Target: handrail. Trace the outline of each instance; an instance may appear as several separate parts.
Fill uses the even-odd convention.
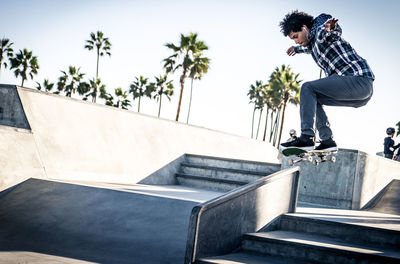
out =
[[[219,197],[215,198],[211,200],[195,206],[192,210],[188,235],[188,240],[185,259],[186,264],[194,262],[196,259],[198,245],[199,227],[201,223],[201,218],[204,213],[205,212],[213,208],[228,202],[236,198],[246,194],[265,185],[281,179],[293,174],[295,174],[295,178],[294,183],[291,187],[291,191],[289,208],[288,212],[294,212],[297,202],[298,182],[300,167],[293,167],[272,174],[259,179],[256,181],[243,186],[239,188],[233,190]]]

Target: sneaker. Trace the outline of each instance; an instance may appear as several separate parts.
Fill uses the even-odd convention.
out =
[[[331,138],[327,140],[322,140],[320,144],[320,145],[315,148],[315,151],[325,152],[325,151],[329,152],[332,151],[336,151],[338,150],[336,142],[332,139]]]
[[[281,151],[287,148],[294,147],[296,147],[307,151],[314,150],[314,146],[315,144],[312,136],[302,135],[301,136],[292,141],[280,144],[280,149]]]

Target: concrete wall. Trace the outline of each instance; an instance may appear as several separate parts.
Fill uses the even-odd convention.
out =
[[[0,191],[6,189],[31,177],[40,178],[45,178],[45,170],[41,162],[32,133],[30,131],[22,129],[18,129],[0,125]]]
[[[37,168],[41,168],[40,175],[55,179],[88,180],[128,183],[146,182],[146,177],[155,173],[161,177],[171,170],[163,168],[168,164],[182,157],[185,153],[278,163],[278,152],[270,144],[208,129],[193,126],[140,114],[134,112],[50,94],[34,90],[13,86],[17,89],[23,109],[31,129],[22,132],[14,130],[1,130],[1,136],[5,137],[0,144],[0,151],[5,158],[9,169],[0,171],[0,178],[9,179],[13,177],[15,168],[26,171],[23,177],[30,177],[39,175]],[[10,86],[0,86],[0,93],[10,92]],[[5,108],[12,108],[17,103],[0,105]],[[18,146],[19,142],[26,142],[23,148]],[[0,185],[0,189],[5,189],[7,185]],[[149,182],[154,182],[154,177],[150,177]],[[14,184],[21,181],[15,179]],[[12,148],[7,147],[16,143]]]
[[[337,160],[336,163],[327,162],[323,163],[316,167],[311,163],[305,161],[296,164],[301,167],[301,174],[299,194],[299,201],[344,209],[360,209],[378,194],[392,179],[400,179],[400,162],[392,161],[378,156],[372,155],[356,150],[340,149],[336,156]],[[283,158],[282,165],[282,169],[290,167],[288,163],[289,158]]]
[[[222,196],[194,207],[191,214],[186,253],[185,263],[194,263],[196,259],[204,257],[226,254],[231,252],[239,247],[242,239],[242,235],[246,233],[259,231],[275,219],[282,214],[295,211],[297,200],[299,176],[299,168],[295,167],[269,175],[254,182],[232,191]]]
[[[1,85],[0,92],[0,125],[15,127],[17,128],[30,129],[29,123],[28,123],[19,98],[16,87],[12,85]]]

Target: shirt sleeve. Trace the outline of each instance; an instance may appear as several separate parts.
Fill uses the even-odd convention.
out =
[[[323,24],[317,28],[317,39],[320,43],[328,41],[331,42],[336,41],[340,39],[342,34],[342,30],[338,23],[335,27],[335,28],[329,31],[329,32],[325,30],[325,24]]]
[[[295,52],[298,53],[309,53],[307,54],[311,53],[311,51],[308,47],[307,45],[307,47],[299,46],[295,46],[294,49]]]

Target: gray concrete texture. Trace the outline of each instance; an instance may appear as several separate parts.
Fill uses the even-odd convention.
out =
[[[194,207],[191,215],[186,254],[185,263],[190,263],[200,258],[229,253],[238,248],[241,242],[241,236],[248,232],[255,232],[263,228],[276,218],[282,214],[295,211],[297,200],[299,173],[298,167],[279,172],[263,178],[227,193],[223,196],[214,199]]]
[[[376,156],[370,155],[361,151],[345,149],[340,149],[336,156],[336,163],[326,162],[322,163],[318,166],[315,166],[311,163],[304,161],[296,164],[301,167],[301,174],[299,194],[299,201],[304,202],[318,204],[334,208],[351,209],[360,209],[364,206],[394,179],[400,179],[400,163]],[[282,161],[282,169],[290,167],[289,162],[290,157],[284,157]]]
[[[184,259],[188,227],[191,210],[198,202],[137,193],[130,191],[131,187],[127,185],[122,189],[114,190],[109,188],[79,185],[38,179],[29,179],[0,197],[0,252],[31,252],[37,254],[43,254],[42,263],[50,256],[54,256],[54,264],[58,258],[62,258],[99,263],[182,263]],[[33,257],[19,256],[25,261]],[[17,255],[9,255],[11,261]]]
[[[377,195],[376,199],[372,200],[370,206],[367,207],[366,210],[396,215],[400,215],[400,180],[393,180],[387,187],[382,190],[382,192]]]
[[[0,125],[8,126],[25,129],[31,129],[27,120],[23,109],[15,86],[9,85],[1,85],[0,92]]]
[[[45,93],[29,89],[18,87],[0,86],[0,92],[17,90],[24,111],[31,128],[31,134],[19,131],[7,131],[8,139],[0,141],[0,152],[5,156],[14,156],[7,162],[12,163],[9,169],[0,171],[0,179],[7,178],[20,163],[21,159],[27,160],[23,169],[29,172],[33,169],[37,177],[37,168],[42,167],[41,176],[55,179],[88,180],[127,183],[137,183],[158,172],[158,177],[152,177],[161,179],[168,170],[161,170],[165,165],[180,158],[183,154],[188,153],[277,163],[278,152],[270,144],[238,136],[149,116],[102,105]],[[29,142],[23,150],[9,148],[10,144],[23,140]],[[2,185],[1,190],[10,186]],[[5,108],[10,106],[6,104],[1,106]],[[29,173],[24,176],[31,177]],[[14,184],[18,183],[17,179]]]

